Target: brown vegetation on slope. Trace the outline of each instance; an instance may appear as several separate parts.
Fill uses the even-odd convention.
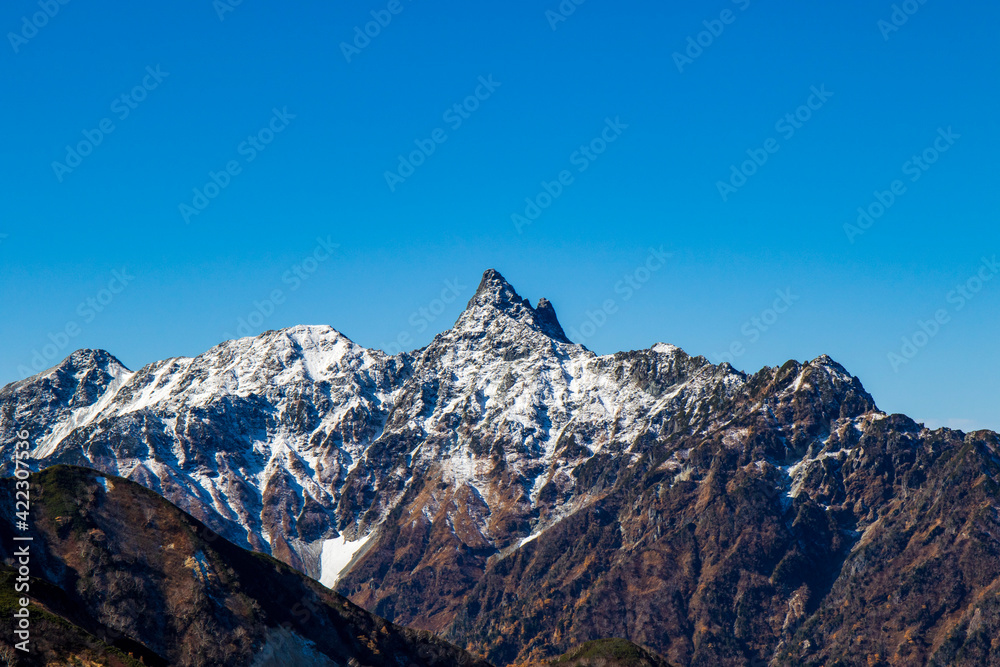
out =
[[[32,570],[41,581],[32,588],[32,595],[44,597],[50,610],[92,637],[97,651],[101,644],[128,647],[147,664],[204,666],[364,664],[483,665],[487,664],[428,634],[401,628],[372,615],[274,558],[246,551],[216,536],[193,518],[142,486],[83,468],[56,466],[31,476],[34,532]],[[0,501],[5,509],[13,506],[13,480],[0,482]],[[68,660],[58,644],[45,659]],[[3,550],[12,543],[9,534],[3,534]],[[9,520],[1,532],[9,533]],[[10,552],[2,552],[9,564]]]

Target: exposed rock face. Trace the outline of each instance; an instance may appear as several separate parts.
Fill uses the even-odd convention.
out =
[[[499,664],[552,658],[587,640],[618,636],[654,650],[672,663],[685,665],[814,664],[998,664],[1000,547],[997,508],[997,434],[926,430],[905,417],[882,414],[859,380],[827,356],[747,375],[662,343],[645,350],[599,356],[567,340],[548,300],[533,308],[497,272],[489,270],[457,323],[422,349],[393,357],[359,347],[330,327],[299,327],[225,343],[196,358],[164,360],[132,374],[104,352],[79,352],[55,369],[0,390],[0,447],[8,454],[17,428],[30,430],[41,466],[72,462],[128,477],[152,488],[237,543],[272,554],[394,621],[438,632]]]

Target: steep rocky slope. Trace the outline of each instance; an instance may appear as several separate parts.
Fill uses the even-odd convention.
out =
[[[31,477],[34,507],[30,536],[34,638],[30,654],[18,653],[18,664],[60,664],[244,666],[423,665],[489,667],[485,663],[428,634],[400,628],[370,614],[275,559],[243,550],[218,537],[196,520],[138,484],[83,468],[55,466]],[[10,563],[12,516],[4,516],[0,554]],[[5,515],[13,505],[14,483],[9,479],[0,482],[0,498]],[[10,638],[6,633],[0,641],[6,645]]]
[[[27,429],[35,446],[33,456],[41,467],[57,463],[80,464],[138,481],[185,509],[234,542],[268,553],[318,577],[323,539],[339,537],[335,524],[338,494],[349,469],[355,466],[383,425],[387,412],[386,399],[407,372],[405,360],[360,348],[329,327],[299,327],[250,339],[229,341],[194,359],[168,359],[131,373],[105,351],[78,351],[56,368],[0,390],[0,442],[7,464],[17,429]]]
[[[79,351],[53,370],[0,389],[0,446],[8,463],[16,429],[26,428],[36,444],[34,466],[74,462],[133,479],[163,495],[232,541],[277,557],[395,622],[436,632],[500,664],[551,659],[586,640],[622,636],[680,665],[821,664],[998,664],[998,617],[997,434],[925,429],[903,416],[883,414],[858,380],[827,356],[747,375],[660,342],[649,349],[600,356],[567,340],[549,301],[533,307],[491,269],[456,323],[425,348],[393,357],[362,348],[329,327],[298,327],[225,343],[196,358],[159,361],[133,374],[105,352]]]
[[[652,648],[677,664],[710,665],[1000,665],[1000,520],[997,501],[1000,443],[995,433],[960,434],[922,429],[906,418],[875,415],[843,421],[810,450],[781,459],[785,444],[749,415],[716,435],[670,439],[632,469],[611,493],[547,531],[512,555],[492,563],[465,601],[445,635],[482,651],[497,664],[550,656],[555,648],[602,636],[622,636]]]

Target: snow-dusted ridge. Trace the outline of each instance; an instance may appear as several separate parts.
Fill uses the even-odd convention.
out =
[[[664,342],[643,350],[600,356],[566,338],[551,303],[543,299],[533,308],[495,271],[489,270],[455,325],[420,350],[393,356],[358,345],[330,326],[299,326],[221,343],[198,356],[166,359],[131,372],[105,351],[80,351],[49,371],[0,389],[0,445],[8,453],[18,428],[32,432],[38,466],[71,462],[132,479],[150,487],[236,543],[274,554],[332,587],[373,544],[382,521],[394,510],[428,525],[444,525],[470,548],[503,550],[527,544],[564,517],[589,504],[600,491],[580,484],[585,467],[594,457],[634,464],[651,442],[681,428],[712,433],[726,425],[711,419],[714,408],[743,392],[749,378],[727,365],[716,366]],[[827,357],[801,367],[785,391],[789,398],[815,387],[856,381]],[[683,461],[675,459],[676,475],[683,474]]]

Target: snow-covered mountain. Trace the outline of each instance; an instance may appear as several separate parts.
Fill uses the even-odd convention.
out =
[[[329,326],[301,326],[223,343],[195,358],[171,358],[132,372],[104,350],[80,350],[48,371],[0,390],[0,444],[6,453],[21,428],[31,432],[37,466],[76,463],[139,481],[238,543],[270,553],[329,584],[416,481],[429,475],[469,494],[469,522],[458,529],[477,532],[483,542],[505,549],[583,502],[589,491],[576,492],[573,471],[596,455],[636,457],[639,435],[656,436],[666,416],[705,409],[701,399],[713,392],[732,393],[745,381],[739,373],[688,357],[678,349],[661,343],[629,360],[601,357],[568,341],[546,299],[533,309],[497,272],[490,270],[453,328],[437,336],[427,348],[393,357],[360,347]],[[676,381],[668,392],[650,391],[641,378],[647,373],[670,374]],[[441,494],[433,492],[421,511],[428,521],[440,510]],[[499,517],[490,510],[502,505],[510,510]]]
[[[433,630],[500,663],[549,655],[577,641],[605,636],[639,639],[681,665],[751,649],[719,648],[709,640],[725,630],[691,617],[709,594],[727,599],[747,584],[725,568],[734,555],[736,535],[756,525],[777,541],[757,563],[765,581],[779,562],[796,572],[769,594],[786,608],[757,653],[771,657],[779,640],[786,647],[831,582],[817,571],[843,562],[890,510],[905,475],[922,459],[911,448],[934,451],[920,474],[965,435],[930,431],[881,413],[858,379],[827,356],[747,375],[660,342],[645,350],[600,356],[567,339],[548,300],[532,307],[495,271],[489,270],[456,324],[422,349],[394,356],[361,347],[330,327],[296,327],[223,343],[195,358],[168,359],[131,372],[105,351],[80,350],[53,369],[0,389],[0,447],[8,470],[17,430],[30,431],[36,467],[69,462],[125,477],[151,488],[237,544],[272,554],[392,621]],[[620,611],[625,626],[591,613],[602,586],[631,588],[633,579],[644,582]],[[701,545],[685,557],[649,550],[667,539]],[[650,609],[666,603],[679,618],[662,631],[651,625]],[[731,496],[755,488],[754,511],[743,515]],[[871,473],[875,453],[894,462],[881,478]],[[544,572],[561,572],[561,584],[540,584]],[[737,533],[721,533],[716,521],[738,524]],[[541,558],[543,573],[519,570]],[[675,583],[672,566],[694,583]],[[642,602],[654,588],[668,598]],[[600,578],[616,572],[618,585]]]

